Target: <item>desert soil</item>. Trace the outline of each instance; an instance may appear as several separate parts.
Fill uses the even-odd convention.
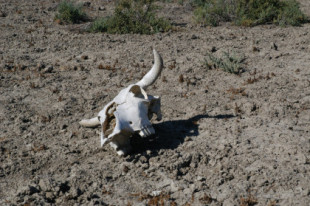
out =
[[[187,2],[182,5],[175,3],[162,4],[161,13],[177,25],[175,31],[150,35],[113,35],[101,33],[96,34],[84,32],[90,22],[73,25],[60,25],[53,20],[59,1],[41,0],[0,0],[0,7],[0,205],[208,205],[310,205],[310,23],[299,27],[282,27],[268,25],[244,28],[226,24],[213,28],[196,26],[192,20],[192,9]],[[156,49],[163,57],[165,68],[156,83],[147,90],[149,94],[161,96],[163,120],[153,122],[157,134],[149,139],[132,138],[133,153],[120,158],[110,146],[100,147],[99,128],[83,128],[78,123],[81,119],[94,117],[123,88],[138,81],[151,68],[153,59],[152,48]],[[227,50],[245,58],[243,64],[244,72],[239,75],[231,74],[220,69],[210,69],[205,66],[206,52],[219,57]],[[113,2],[92,0],[83,7],[91,17],[109,15],[113,10]],[[303,11],[310,15],[310,1],[301,1]]]

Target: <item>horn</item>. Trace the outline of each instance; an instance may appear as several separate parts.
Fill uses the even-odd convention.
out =
[[[100,121],[99,121],[98,117],[95,117],[91,119],[85,119],[80,121],[79,124],[85,127],[95,127],[99,125],[100,125]]]
[[[135,85],[141,86],[143,89],[147,89],[146,88],[154,83],[160,74],[163,68],[163,61],[161,57],[155,49],[153,49],[154,57],[154,64],[151,70]]]

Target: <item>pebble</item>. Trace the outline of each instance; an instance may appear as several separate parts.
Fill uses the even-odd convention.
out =
[[[59,69],[61,71],[66,71],[70,70],[70,67],[68,66],[60,66]]]
[[[192,37],[190,38],[194,40],[200,38],[194,34],[191,36]]]
[[[211,49],[212,54],[213,53],[217,51],[217,49],[214,45]]]
[[[5,13],[1,11],[0,12],[0,17],[6,17],[7,16],[6,13]]]
[[[101,6],[97,9],[100,11],[103,11],[107,9],[103,6]]]
[[[45,65],[42,63],[38,63],[37,65],[37,69],[40,71],[45,68]]]
[[[45,68],[44,68],[43,72],[46,73],[51,73],[53,70],[53,66],[49,66]]]
[[[278,50],[278,46],[273,42],[271,44],[271,49]]]
[[[91,2],[87,1],[88,2],[84,2],[83,5],[84,6],[89,7],[91,4]]]
[[[54,195],[53,192],[46,192],[45,196],[46,196],[47,199],[54,199]]]
[[[155,197],[160,195],[162,191],[158,190],[159,191],[152,191],[151,196]]]
[[[205,178],[201,176],[197,176],[197,181],[204,181],[205,179]]]
[[[40,179],[39,184],[40,189],[43,191],[50,191],[51,190],[51,186],[48,180]]]

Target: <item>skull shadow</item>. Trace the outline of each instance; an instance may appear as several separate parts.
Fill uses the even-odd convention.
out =
[[[197,115],[186,120],[179,120],[167,121],[156,124],[153,124],[154,128],[155,128],[156,134],[150,137],[146,138],[142,138],[138,135],[134,135],[131,139],[131,144],[133,148],[132,154],[139,153],[143,153],[148,150],[152,151],[152,153],[155,157],[157,155],[160,149],[173,149],[177,148],[181,144],[183,144],[186,137],[194,137],[199,135],[199,125],[198,120],[208,118],[220,119],[224,119],[233,118],[237,116],[231,115],[221,115],[211,116],[204,114],[202,115]]]

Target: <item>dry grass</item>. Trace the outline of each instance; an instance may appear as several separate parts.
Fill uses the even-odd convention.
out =
[[[214,200],[210,195],[204,194],[204,196],[199,199],[200,202],[204,204],[209,204]]]
[[[184,81],[184,76],[181,74],[179,77],[178,81],[180,82],[178,83],[183,83]]]
[[[39,146],[34,145],[32,148],[32,151],[36,152],[34,153],[38,152],[43,151],[48,149],[46,145],[43,144]]]
[[[261,75],[257,77],[254,75],[254,77],[251,77],[246,80],[243,84],[243,85],[252,84],[261,80],[270,80],[271,78],[276,76],[273,72],[272,73],[268,73],[265,75]]]
[[[98,67],[98,69],[103,70],[107,70],[115,72],[116,70],[115,64],[113,65],[106,64],[108,65],[99,64]]]
[[[139,198],[138,199],[138,201],[142,201],[147,200],[147,205],[150,206],[164,206],[166,202],[170,200],[170,195],[168,194],[163,193],[157,196],[153,196],[149,194],[137,193],[133,193],[135,194],[131,194],[131,196]],[[173,204],[176,205],[175,201]]]
[[[229,87],[231,88],[227,90],[227,92],[232,94],[233,95],[238,95],[239,94],[243,96],[247,96],[247,93],[245,92],[245,88],[237,88]]]
[[[257,198],[256,198],[251,194],[247,194],[249,195],[245,198],[246,197],[240,197],[240,206],[253,206],[257,204],[258,204]]]

